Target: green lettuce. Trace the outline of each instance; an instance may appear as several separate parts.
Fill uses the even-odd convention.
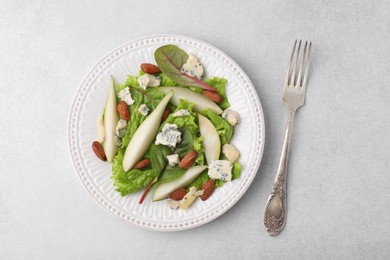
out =
[[[166,146],[152,144],[150,148],[145,157],[150,159],[152,163],[151,168],[144,169],[140,170],[136,169],[132,169],[126,172],[124,171],[122,163],[123,161],[125,150],[124,148],[119,149],[118,154],[114,157],[112,167],[113,173],[114,185],[117,191],[123,196],[133,193],[141,189],[146,187],[152,180],[160,174],[165,167],[167,162],[166,156],[171,154],[171,149]]]
[[[192,136],[197,137],[197,133],[199,129],[199,127],[197,123],[197,113],[193,111],[194,104],[190,102],[188,102],[184,100],[180,100],[180,102],[174,112],[176,112],[182,109],[184,109],[190,112],[190,115],[188,116],[174,117],[173,114],[175,113],[171,113],[163,124],[162,123],[161,130],[164,125],[168,123],[171,124],[175,124],[179,127],[177,128],[181,128],[185,127],[191,132]]]
[[[161,83],[162,86],[178,86],[178,84],[173,81],[164,73],[160,73]]]
[[[237,161],[233,163],[232,174],[232,180],[234,180],[240,178],[242,169],[242,165]]]
[[[195,162],[196,165],[204,165],[205,163],[205,156],[204,149],[202,141],[203,141],[203,137],[201,136],[200,136],[194,140],[194,150],[198,152],[198,155]]]
[[[218,103],[219,106],[224,110],[230,107],[230,103],[228,101],[226,94],[226,87],[227,81],[225,78],[213,77],[215,78],[205,80],[205,83],[216,89],[218,94],[222,97],[222,102]]]

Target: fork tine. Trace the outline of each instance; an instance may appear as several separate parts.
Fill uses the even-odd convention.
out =
[[[306,66],[304,76],[302,87],[304,89],[306,88],[308,75],[310,62],[311,43],[310,41],[309,43],[307,53],[306,57],[307,55]]]
[[[305,58],[307,54],[307,46],[308,42],[306,41],[304,46],[303,53],[303,58],[302,56],[301,61],[300,63],[298,75],[296,83],[296,86],[302,87],[302,72],[304,63],[306,66],[305,59]]]
[[[289,84],[289,80],[291,65],[292,65],[294,56],[297,43],[297,40],[295,40],[293,49],[290,60],[286,75],[285,80],[284,88],[285,86],[286,88]]]
[[[290,83],[289,85],[295,86],[295,80],[296,68],[298,63],[300,51],[301,44],[302,40],[300,40],[298,44],[297,51],[296,50],[295,60],[292,71],[291,80],[290,78]],[[295,50],[294,51],[295,53]]]

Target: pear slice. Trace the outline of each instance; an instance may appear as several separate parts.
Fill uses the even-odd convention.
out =
[[[116,127],[119,120],[119,116],[117,110],[116,91],[115,93],[114,80],[112,76],[111,77],[109,91],[105,110],[104,115],[104,126],[106,134],[103,144],[104,151],[106,155],[108,162],[112,162],[113,158],[117,153],[119,147],[115,143],[114,139]]]
[[[172,90],[174,91],[174,94],[170,102],[176,106],[180,103],[180,99],[184,99],[190,102],[195,104],[194,109],[195,111],[200,112],[206,109],[210,109],[217,114],[222,114],[223,112],[221,108],[215,103],[203,95],[195,92],[189,89],[180,87],[162,87],[158,88],[160,89],[166,93],[167,93]]]
[[[153,196],[152,201],[158,201],[169,197],[170,193],[171,193],[176,190],[183,187],[186,187],[194,181],[203,171],[207,169],[207,166],[203,165],[205,166],[194,166],[190,168],[178,179],[172,182],[164,183],[159,184],[155,191],[154,192]]]
[[[202,142],[204,147],[206,160],[209,165],[213,160],[218,160],[220,155],[221,145],[220,139],[218,133],[215,128],[214,126],[209,119],[205,117],[200,114],[198,114],[198,118],[200,131],[202,138],[203,136],[203,140]]]
[[[123,161],[123,169],[126,171],[130,170],[144,155],[152,143],[156,136],[158,132],[161,121],[162,116],[168,103],[173,95],[173,91],[169,91],[165,96],[158,105],[148,117],[143,121],[134,134],[126,149]]]

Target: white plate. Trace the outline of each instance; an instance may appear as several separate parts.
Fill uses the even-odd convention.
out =
[[[74,98],[69,117],[68,128],[68,140],[70,152],[74,167],[83,185],[96,202],[112,214],[137,227],[157,231],[174,231],[187,229],[202,225],[220,216],[235,204],[246,191],[256,175],[262,157],[264,145],[264,119],[261,105],[255,90],[248,77],[232,59],[216,48],[204,42],[183,36],[169,35],[156,35],[128,42],[109,53],[95,65],[83,80]],[[91,149],[91,145],[97,135],[96,120],[105,105],[109,84],[109,76],[113,75],[117,83],[123,83],[129,75],[136,75],[139,71],[140,64],[146,62],[155,63],[153,54],[157,47],[167,44],[175,44],[187,52],[195,54],[203,64],[208,77],[218,76],[228,79],[227,93],[232,109],[238,111],[241,117],[241,122],[236,128],[232,142],[241,152],[240,161],[244,167],[240,179],[227,183],[222,187],[217,189],[207,201],[198,200],[186,210],[172,210],[165,205],[165,201],[151,203],[151,193],[141,205],[137,204],[142,192],[123,197],[115,191],[111,177],[111,165],[96,158]]]

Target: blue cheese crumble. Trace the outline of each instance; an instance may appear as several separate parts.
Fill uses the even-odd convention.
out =
[[[192,54],[190,54],[185,64],[181,67],[181,71],[189,75],[197,78],[200,79],[202,78],[204,74],[204,70],[202,64],[201,64],[196,56]]]
[[[122,144],[122,141],[120,139],[117,135],[114,135],[114,140],[115,146],[116,144],[119,148]]]
[[[195,201],[197,197],[201,196],[204,194],[204,190],[201,190],[197,191],[195,187],[192,186],[183,198],[183,199],[179,201],[169,200],[165,204],[173,210],[175,210],[179,208],[179,207],[182,209],[186,209]]]
[[[176,147],[176,144],[181,142],[181,133],[177,128],[179,127],[175,124],[165,124],[161,132],[159,132],[156,138],[155,144],[157,145],[160,144],[165,145],[171,147]]]
[[[189,111],[184,109],[181,109],[177,111],[173,114],[173,117],[179,117],[190,116],[190,112]]]
[[[139,77],[137,81],[138,81],[139,84],[145,91],[147,87],[156,87],[160,86],[161,80],[161,79],[156,77],[156,76],[149,74],[145,73],[145,74]]]
[[[117,124],[115,131],[114,139],[114,143],[118,146],[121,146],[122,144],[121,140],[124,135],[125,135],[127,123],[125,120],[121,119],[120,119]]]
[[[126,131],[127,122],[125,120],[121,119],[120,119],[117,124],[115,132],[115,134],[118,138],[122,138],[124,135]]]
[[[237,112],[230,109],[225,109],[221,116],[227,120],[232,126],[234,126],[240,122],[240,118],[238,113]]]
[[[168,155],[167,157],[168,163],[170,166],[174,166],[178,164],[180,159],[179,160],[179,155],[177,154],[171,154],[173,155]]]
[[[138,111],[141,115],[145,116],[148,115],[149,111],[149,109],[146,104],[142,104],[138,109]]]
[[[208,176],[212,179],[219,179],[225,181],[231,181],[232,177],[232,163],[227,160],[215,160],[210,163],[208,172]]]
[[[133,100],[130,92],[129,87],[126,87],[126,88],[122,90],[118,93],[118,97],[128,105],[132,105],[135,101]]]

